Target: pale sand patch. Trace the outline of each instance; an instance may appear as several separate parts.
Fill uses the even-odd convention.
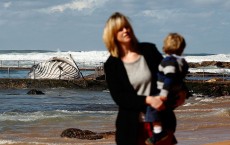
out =
[[[225,141],[212,143],[204,144],[205,145],[230,145],[230,139],[229,141]]]

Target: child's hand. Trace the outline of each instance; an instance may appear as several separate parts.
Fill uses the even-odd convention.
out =
[[[166,101],[167,99],[167,97],[163,96],[159,96],[162,101]]]
[[[156,97],[151,96],[147,96],[146,99],[146,103],[151,106],[151,107],[156,109],[156,110],[160,111],[165,109],[164,100],[163,102],[164,98],[161,96],[154,96]]]

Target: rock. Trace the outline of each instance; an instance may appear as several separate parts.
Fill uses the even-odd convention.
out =
[[[201,94],[203,96],[218,97],[222,96],[226,96],[230,94],[230,82],[228,81],[218,81],[214,79],[208,82],[194,81],[187,81],[186,84],[190,92],[193,92],[195,94]]]
[[[115,132],[104,132],[100,133],[94,132],[87,130],[83,130],[75,128],[69,128],[65,130],[61,133],[61,137],[73,138],[84,139],[91,140],[95,140],[105,138],[109,137],[107,136],[115,135]]]
[[[189,67],[192,68],[204,67],[211,66],[217,66],[219,68],[230,68],[230,62],[226,62],[214,61],[203,61],[199,63],[197,63],[189,62]]]
[[[26,93],[29,95],[43,95],[44,93],[42,91],[34,89],[32,89]]]
[[[96,80],[105,80],[105,75],[102,75],[97,77],[96,76]]]
[[[213,78],[208,80],[205,82],[210,82],[223,81],[223,79],[219,78]]]

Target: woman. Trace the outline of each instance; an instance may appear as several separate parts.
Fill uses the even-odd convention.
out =
[[[105,71],[107,84],[113,99],[119,108],[116,124],[116,143],[119,145],[138,145],[145,144],[145,140],[152,135],[151,123],[145,122],[144,114],[147,106],[148,105],[158,110],[164,110],[163,99],[159,96],[152,97],[151,95],[157,94],[158,92],[156,85],[158,66],[162,59],[162,56],[157,49],[154,44],[148,43],[139,43],[129,22],[126,16],[116,11],[107,21],[104,29],[103,40],[108,50],[111,54],[105,63],[104,67]],[[176,120],[174,112],[166,109],[164,112],[164,117],[163,125],[167,131],[174,133],[176,126]],[[176,140],[172,137],[167,139],[170,145],[175,144]],[[181,99],[179,103],[183,103],[184,99]]]

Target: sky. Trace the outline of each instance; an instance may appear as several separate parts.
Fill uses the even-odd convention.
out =
[[[120,12],[129,17],[135,33],[140,42],[154,42],[161,53],[163,40],[169,32],[177,32],[184,36],[187,44],[187,46],[184,53],[193,53],[230,54],[230,0],[0,0],[0,50],[40,50],[63,51],[106,51],[102,38],[103,29],[108,18],[115,12]]]

